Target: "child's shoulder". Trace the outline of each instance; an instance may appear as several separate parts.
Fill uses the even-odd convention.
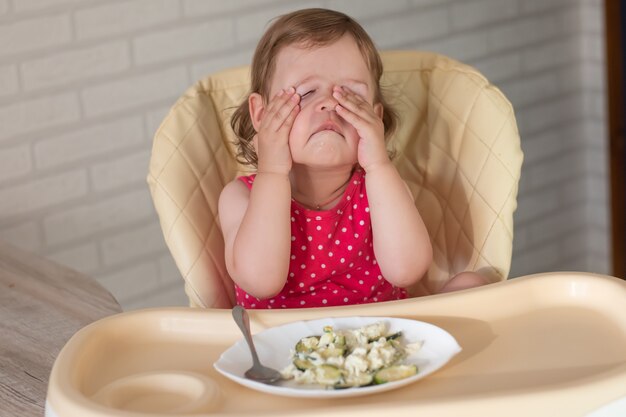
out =
[[[220,194],[220,204],[228,203],[234,201],[236,201],[242,198],[248,198],[252,184],[254,175],[249,176],[244,176],[238,177],[234,179],[225,185]]]

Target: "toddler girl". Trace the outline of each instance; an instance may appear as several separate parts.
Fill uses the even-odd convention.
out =
[[[391,162],[384,141],[393,131],[396,121],[395,115],[383,98],[379,83],[383,68],[380,57],[371,39],[358,23],[342,13],[321,9],[307,9],[281,16],[269,27],[257,46],[251,68],[251,93],[236,111],[231,123],[237,136],[240,161],[256,166],[256,174],[235,179],[224,188],[219,201],[220,222],[225,241],[225,258],[228,271],[235,283],[237,303],[247,308],[287,308],[344,305],[403,299],[408,295],[405,289],[421,279],[432,261],[432,249],[428,234],[408,188]],[[450,290],[479,284],[471,273],[450,282]]]

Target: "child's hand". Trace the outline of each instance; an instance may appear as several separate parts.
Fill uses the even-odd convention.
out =
[[[360,140],[358,146],[358,161],[361,166],[366,172],[373,167],[379,164],[389,162],[389,157],[385,146],[384,133],[384,125],[381,117],[376,114],[373,106],[362,97],[345,87],[334,86],[333,96],[337,99],[339,104],[336,108],[337,113],[354,127],[359,135]]]
[[[289,135],[295,118],[299,111],[299,104],[300,96],[295,93],[295,89],[291,87],[289,89],[279,91],[275,97],[270,100],[266,107],[261,119],[258,131],[254,138],[254,144],[258,158],[258,172],[268,172],[285,174],[290,172],[292,164],[292,160],[289,145]]]

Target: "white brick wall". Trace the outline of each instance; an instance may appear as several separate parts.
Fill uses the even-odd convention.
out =
[[[36,165],[40,169],[72,164],[89,157],[98,159],[107,154],[118,150],[122,150],[142,142],[144,131],[143,123],[140,117],[135,116],[128,118],[122,118],[101,124],[70,131],[58,136],[49,136],[34,143],[33,149]]]
[[[115,41],[77,49],[27,61],[21,65],[22,82],[25,91],[30,91],[48,87],[60,86],[100,77],[110,76],[128,69],[130,65],[130,51],[127,42],[121,41]]]
[[[86,195],[88,191],[87,173],[80,169],[74,169],[63,173],[35,179],[15,185],[11,184],[3,187],[0,202],[0,218],[7,218],[23,216],[42,210],[51,209],[59,204],[70,203],[79,197]]]
[[[31,172],[32,168],[31,149],[25,145],[21,145],[13,147],[0,148],[0,181],[6,181],[11,179],[20,177]]]
[[[161,24],[169,23],[177,20],[180,13],[180,5],[178,1],[170,0],[132,0],[119,2],[98,1],[99,4],[76,11],[74,15],[74,26],[77,40],[113,37],[117,35],[138,32],[147,28],[156,27]]]
[[[140,74],[130,77],[87,87],[83,90],[81,95],[85,116],[88,118],[112,113],[123,114],[130,110],[152,103],[166,100],[187,88],[190,81],[187,76],[186,68],[181,65],[171,68],[145,74]]]
[[[47,48],[70,44],[72,35],[72,28],[69,14],[56,14],[47,16],[22,19],[17,19],[10,23],[3,23],[0,27],[0,57],[8,57],[15,54],[37,51],[42,52]]]
[[[518,12],[518,0],[478,0],[476,1],[453,4],[449,9],[450,20],[452,29],[461,31],[485,26],[491,24],[496,24],[500,21],[515,17]]]
[[[80,205],[74,205],[64,210],[58,211],[43,218],[43,226],[46,242],[52,245],[72,242],[93,236],[100,236],[100,240],[106,236],[106,232],[110,230],[116,233],[124,232],[135,223],[148,220],[152,214],[152,208],[149,194],[146,189],[138,188],[128,192],[120,193],[108,198],[103,197],[98,199],[94,202]]]
[[[7,65],[5,66],[0,66],[0,96],[6,96],[14,94],[18,92],[18,76],[17,67],[14,65]]]
[[[610,274],[605,89],[603,3],[599,0],[353,0],[0,0],[0,238],[91,274],[112,291],[126,309],[162,305],[185,305],[186,301],[176,268],[164,244],[145,182],[152,135],[174,100],[195,80],[210,72],[249,63],[257,39],[274,16],[294,9],[315,6],[337,8],[359,19],[381,48],[415,48],[442,52],[477,67],[508,96],[515,107],[525,155],[516,224],[512,277],[540,271],[575,269]]]
[[[0,107],[0,143],[10,140],[15,141],[20,135],[79,121],[80,117],[80,106],[78,98],[75,93],[62,93],[29,99],[10,101],[7,104]]]

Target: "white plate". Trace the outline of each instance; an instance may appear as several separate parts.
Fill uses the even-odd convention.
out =
[[[341,317],[295,322],[271,328],[253,336],[259,358],[264,365],[281,370],[290,363],[290,351],[301,338],[309,336],[322,334],[324,326],[331,325],[335,330],[344,329],[356,329],[372,323],[384,321],[390,334],[402,330],[405,343],[423,342],[422,348],[405,359],[404,363],[416,364],[419,372],[414,376],[397,381],[378,385],[335,390],[298,384],[292,381],[287,381],[279,386],[269,385],[244,378],[245,371],[252,365],[251,355],[243,338],[223,353],[214,366],[221,374],[242,385],[266,393],[294,397],[323,398],[348,397],[364,395],[395,389],[421,379],[442,367],[453,357],[461,351],[461,347],[451,335],[439,327],[423,322],[413,320],[387,317]]]

